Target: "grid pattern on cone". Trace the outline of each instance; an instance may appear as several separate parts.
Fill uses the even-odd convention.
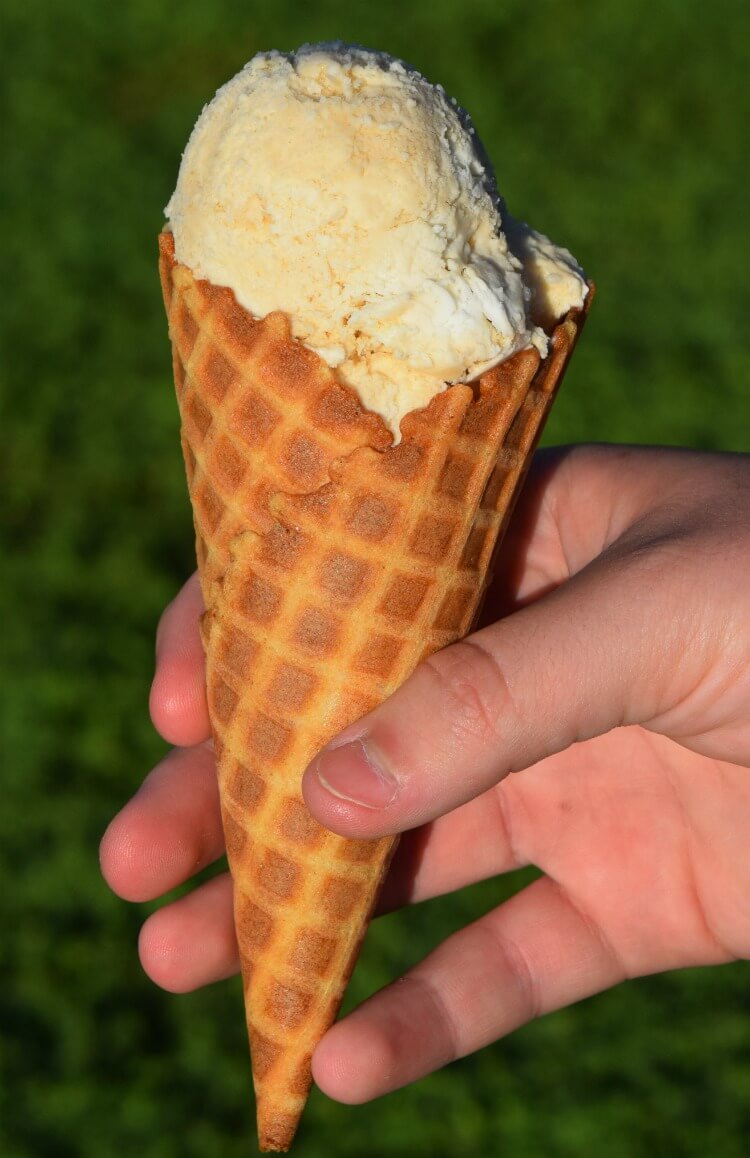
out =
[[[195,522],[201,579],[207,603],[210,585],[221,578],[228,562],[229,544],[249,526],[261,528],[268,524],[268,497],[275,491],[313,490],[327,481],[330,461],[362,445],[388,447],[392,438],[382,419],[363,410],[353,392],[342,386],[322,360],[291,338],[288,317],[278,312],[256,320],[238,305],[231,290],[192,277],[189,269],[174,262],[173,240],[169,234],[160,235],[162,281],[173,348],[174,376],[182,422],[182,441]]]
[[[162,278],[174,349],[176,383],[183,423],[183,446],[195,516],[198,556],[207,608],[204,626],[210,711],[217,750],[224,827],[235,888],[235,920],[240,947],[262,1143],[277,1148],[290,1141],[310,1085],[309,1061],[313,1048],[334,1018],[395,842],[346,841],[321,828],[307,812],[299,792],[300,773],[318,749],[346,725],[380,702],[408,676],[420,659],[468,631],[489,572],[491,556],[578,329],[572,318],[557,328],[547,360],[525,351],[484,376],[477,390],[456,386],[405,418],[397,447],[380,419],[366,413],[319,359],[290,339],[288,321],[279,314],[257,321],[240,309],[230,292],[194,280],[188,270],[175,264],[169,238],[162,242]]]

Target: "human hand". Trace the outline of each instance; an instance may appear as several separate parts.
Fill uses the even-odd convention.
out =
[[[584,447],[539,455],[506,541],[485,617],[511,613],[428,660],[386,703],[340,735],[307,770],[303,787],[309,808],[324,825],[351,837],[406,831],[381,900],[381,910],[433,896],[529,863],[543,869],[541,879],[448,940],[400,980],[375,995],[329,1031],[313,1057],[314,1080],[332,1098],[363,1102],[416,1079],[541,1015],[639,974],[750,957],[750,615],[750,459],[680,451]],[[160,626],[151,706],[154,723],[165,738],[178,745],[111,824],[102,843],[102,871],[117,893],[134,901],[157,898],[219,856],[223,847],[197,625],[201,599],[194,578],[165,613]],[[141,930],[140,957],[149,976],[168,989],[185,992],[237,970],[229,878],[223,875],[152,915]],[[384,772],[372,778],[364,753]]]

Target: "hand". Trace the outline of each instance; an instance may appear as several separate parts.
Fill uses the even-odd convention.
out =
[[[312,1059],[315,1081],[330,1096],[353,1104],[379,1096],[489,1043],[533,1018],[638,975],[750,956],[750,458],[679,451],[584,447],[539,455],[505,545],[485,618],[511,613],[424,663],[393,697],[327,747],[304,776],[305,799],[320,822],[345,835],[367,837],[407,830],[384,891],[381,909],[417,901],[520,866],[537,864],[545,875],[492,912],[450,938],[403,978],[378,993],[329,1031]],[[113,821],[102,842],[102,870],[114,890],[130,900],[153,900],[222,854],[222,841],[197,627],[200,599],[194,578],[166,611],[160,626],[151,707],[154,723],[165,738],[178,745]],[[144,924],[139,949],[146,973],[165,988],[184,992],[235,972],[238,965],[232,925],[230,881],[224,875],[152,915]]]

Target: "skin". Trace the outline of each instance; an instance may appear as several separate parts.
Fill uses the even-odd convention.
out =
[[[312,814],[334,831],[359,838],[406,831],[381,900],[381,912],[531,863],[545,875],[498,908],[448,939],[417,966],[331,1028],[313,1056],[313,1078],[329,1096],[349,1104],[375,1099],[489,1043],[536,1017],[634,977],[671,969],[750,958],[750,537],[750,457],[622,447],[580,447],[538,455],[501,558],[480,631],[424,663],[394,696],[327,746],[304,775],[303,792]],[[197,623],[202,604],[194,577],[165,612],[159,627],[150,714],[161,735],[176,746],[114,819],[101,842],[102,871],[114,891],[133,902],[157,898],[221,855],[223,848]],[[152,915],[143,925],[139,948],[144,969],[156,983],[176,993],[191,990],[237,971],[229,879],[223,875]]]

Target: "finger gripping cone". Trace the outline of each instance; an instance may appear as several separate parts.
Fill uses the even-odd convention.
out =
[[[469,631],[488,580],[493,554],[583,319],[573,312],[555,329],[547,359],[525,350],[489,372],[474,386],[458,385],[436,395],[427,407],[405,416],[397,445],[381,418],[368,412],[319,357],[292,338],[288,319],[279,312],[257,320],[238,305],[231,291],[200,280],[175,260],[172,236],[160,235],[160,272],[173,349],[174,376],[182,423],[182,442],[196,531],[196,550],[206,610],[203,625],[209,708],[217,758],[223,824],[234,887],[235,923],[241,961],[261,1150],[288,1150],[309,1092],[311,1054],[336,1015],[396,842],[392,839],[350,841],[326,831],[309,815],[300,793],[301,773],[323,745],[393,692],[425,657]]]

